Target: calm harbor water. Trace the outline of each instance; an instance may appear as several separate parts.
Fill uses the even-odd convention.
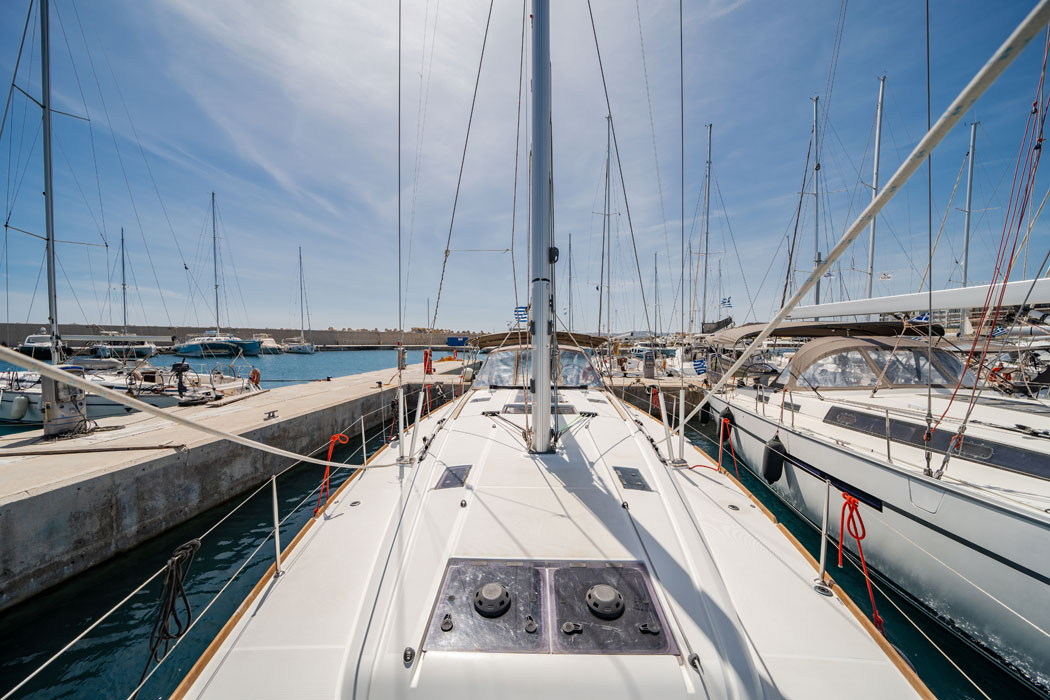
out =
[[[246,497],[241,496],[202,514],[140,546],[0,614],[0,696],[161,567],[176,547],[207,532]],[[197,624],[143,688],[138,698],[166,698],[273,561],[271,498],[268,488],[255,495],[203,539],[185,585]],[[16,698],[126,698],[138,683],[149,656],[149,636],[156,614],[160,585],[156,581],[133,596],[129,602],[29,684]],[[889,640],[905,654],[934,693],[941,698],[977,700],[982,697],[923,635],[948,654],[992,699],[1049,697],[1035,693],[939,626],[909,602],[888,592],[889,597],[876,593]],[[271,356],[251,358],[271,387],[283,384],[279,379],[309,381],[351,373],[394,368],[397,359],[392,351],[321,352],[311,356]],[[278,478],[282,540],[285,546],[311,517],[323,468],[303,464]],[[816,557],[819,552],[819,533],[779,501],[763,482],[741,467],[741,480]],[[863,576],[850,565],[838,570],[830,558],[832,575],[866,613],[871,611]],[[360,440],[355,438],[334,453],[337,460],[361,463]],[[706,432],[689,431],[690,441],[716,456],[717,445]],[[244,569],[202,617],[201,612],[240,567]],[[384,442],[378,428],[368,437],[370,455]],[[348,469],[333,475],[333,490],[350,475]],[[422,362],[421,352],[409,352],[409,362]],[[904,615],[920,624],[918,632]]]

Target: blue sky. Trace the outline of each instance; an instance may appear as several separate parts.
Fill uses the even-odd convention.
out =
[[[90,120],[54,115],[57,238],[96,245],[59,244],[60,322],[120,322],[118,240],[124,226],[130,263],[129,321],[184,326],[213,319],[209,196],[217,192],[223,267],[222,325],[298,325],[297,247],[302,246],[313,327],[393,328],[397,323],[397,4],[317,0],[260,3],[250,0],[129,2],[52,0],[52,75],[55,108]],[[735,318],[767,319],[778,304],[786,273],[786,234],[791,231],[810,134],[813,95],[827,96],[840,1],[794,3],[730,0],[685,1],[685,226],[696,250],[696,206],[706,161],[706,124],[714,123],[709,299],[731,296]],[[404,5],[402,89],[402,231],[406,326],[423,325],[435,302],[488,5],[478,1],[407,0]],[[653,321],[653,258],[656,254],[661,327],[666,327],[678,281],[681,211],[677,3],[596,0],[594,8],[645,289]],[[887,75],[882,160],[884,183],[925,130],[924,4],[915,0],[851,2],[846,9],[822,149],[827,212],[822,218],[821,251],[826,252],[870,196],[873,121],[879,75]],[[477,330],[505,328],[515,303],[510,247],[522,4],[495,2],[437,322],[442,327]],[[604,98],[585,1],[554,2],[552,41],[556,233],[561,251],[559,308],[567,318],[568,233],[573,235],[574,326],[591,330],[595,325],[606,138]],[[1015,160],[1037,84],[1043,48],[1034,42],[933,154],[934,232],[945,213],[968,148],[969,122],[979,119],[970,281],[989,279]],[[934,120],[1032,6],[1029,2],[931,2],[932,116]],[[43,234],[38,108],[16,91],[0,145],[5,209],[12,226]],[[876,293],[916,292],[926,259],[926,183],[923,169],[879,219],[875,270],[893,277],[876,283]],[[0,312],[12,321],[45,320],[41,240],[10,230],[3,267],[6,297]],[[613,330],[646,327],[619,182],[614,189]],[[959,284],[965,172],[947,217],[933,267],[934,288]],[[0,4],[0,73],[12,76],[29,0]],[[867,246],[865,234],[829,283],[833,300],[861,294]],[[519,295],[524,295],[527,180],[524,155],[519,163],[516,239]],[[39,45],[32,22],[16,84],[39,95]],[[812,196],[799,235],[799,271],[812,265]],[[1050,231],[1039,221],[1032,236],[1030,274],[1050,243]],[[1047,178],[1039,177],[1033,197],[1041,199]]]

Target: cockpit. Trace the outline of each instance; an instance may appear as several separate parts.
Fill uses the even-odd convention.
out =
[[[528,385],[531,374],[532,347],[526,346],[515,346],[495,349],[488,354],[483,365],[473,380],[473,386],[484,388],[523,388]],[[558,366],[554,374],[558,379],[558,389],[601,387],[600,375],[594,368],[587,354],[579,348],[560,348],[558,354]]]

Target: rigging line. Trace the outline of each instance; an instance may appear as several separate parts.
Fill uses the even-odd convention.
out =
[[[518,191],[519,162],[520,148],[522,97],[524,78],[525,50],[525,40],[527,17],[527,0],[523,0],[522,11],[522,22],[517,105],[514,170],[511,227],[510,253],[512,272],[512,280],[515,302],[515,310],[519,305],[519,298],[516,273],[515,247],[516,207]]]
[[[952,204],[957,191],[961,177],[966,167],[968,153],[963,158],[962,164],[960,168],[947,206],[935,240],[932,247],[931,257],[924,271],[919,285],[918,292],[921,292],[932,263],[932,255],[935,254],[948,217],[952,209]]]
[[[612,116],[610,99],[595,25],[591,0],[587,0],[588,9],[599,67],[600,71],[614,149],[616,157],[618,171],[624,198],[624,207],[634,255],[634,260],[639,283],[639,290],[648,332],[651,339],[655,341],[652,324],[650,320],[649,311],[645,296],[644,285],[628,198],[615,128],[615,123]]]
[[[15,187],[11,200],[10,209],[6,212],[5,221],[9,221],[15,204],[18,198],[29,169],[31,156],[40,137],[42,126],[42,120],[38,125],[31,145],[29,149],[27,160]],[[20,159],[20,153],[15,165],[17,166]]]
[[[797,243],[802,214],[803,201],[806,197],[805,191],[808,180],[810,159],[813,153],[814,140],[812,130],[811,131],[811,137],[808,145],[799,199],[795,216],[794,229],[788,251],[787,271],[780,304],[782,307],[786,301],[788,291],[793,275],[793,263],[795,248]]]
[[[219,222],[219,226],[223,233],[223,242],[225,243],[231,262],[234,274],[234,280],[236,285],[244,316],[246,326],[250,326],[250,320],[243,295],[242,287],[240,283],[239,273],[236,266],[236,255],[234,255],[230,241],[230,237],[223,220],[221,212],[217,206],[217,217]]]
[[[824,115],[821,125],[821,129],[826,138],[828,118],[830,114],[831,98],[837,74],[837,68],[841,51],[842,38],[844,31],[844,23],[848,4],[848,0],[841,0],[833,43],[832,57],[829,66],[824,99]],[[825,139],[821,138],[817,148],[822,145]]]
[[[402,110],[402,0],[398,0],[398,31],[397,48],[398,52],[397,69],[397,180],[396,184],[397,194],[397,243],[398,259],[397,263],[398,277],[398,303],[397,307],[399,338],[399,346],[403,346],[404,332],[402,299],[403,289],[402,262]],[[400,388],[402,371],[400,359],[398,365],[398,382]]]
[[[660,202],[663,229],[668,263],[671,259],[664,195],[655,129],[653,112],[648,77],[646,56],[639,0],[635,0],[644,81],[646,92],[650,129]]]
[[[80,303],[79,298],[73,285],[64,267],[60,258],[56,258],[56,259],[73,297],[80,311],[85,323],[86,324],[90,323],[89,318]]]
[[[146,239],[142,222],[134,197],[122,154],[117,143],[116,134],[101,87],[90,51],[88,50],[86,54],[96,85],[100,100],[115,150],[120,168],[129,196],[130,201],[134,216],[138,225],[138,229],[143,242],[145,251],[155,280],[165,314],[169,326],[173,326],[171,318],[157,273],[152,258]],[[115,82],[116,78],[110,67],[111,74]],[[103,45],[103,54],[106,55]],[[83,34],[83,28],[81,24],[81,30]],[[176,239],[176,247],[178,247],[178,243]],[[98,41],[102,42],[100,36]],[[97,29],[96,30],[96,36],[98,36]],[[120,99],[123,101],[122,94]],[[120,94],[118,85],[118,94]],[[130,113],[128,117],[130,122]],[[108,56],[106,60],[108,64]],[[132,123],[133,132],[134,127]]]
[[[45,236],[25,230],[9,224],[4,224],[5,227],[20,233],[42,240],[47,240]],[[88,247],[106,247],[105,244],[83,242],[64,240],[57,240],[54,242],[58,243],[78,245]]]
[[[77,188],[85,204],[87,210],[97,231],[98,231],[105,245],[106,238],[101,229],[98,220],[93,212],[70,160],[61,142],[57,137],[57,134],[52,134],[52,141],[57,144]]]
[[[430,32],[430,51],[429,60],[424,73],[424,62],[427,58],[426,52],[427,38],[427,19],[429,15],[430,0],[427,0],[424,16],[424,27],[423,48],[421,52],[420,80],[419,93],[417,100],[417,135],[413,168],[412,198],[409,228],[408,250],[404,285],[406,290],[410,287],[413,248],[414,244],[414,229],[418,188],[422,166],[422,159],[426,120],[428,109],[434,51],[440,6],[440,0],[436,3],[435,8],[433,27]],[[408,299],[406,295],[403,308],[403,317],[407,315]],[[424,94],[424,74],[426,87]]]
[[[96,186],[99,204],[102,233],[103,238],[105,239],[107,231],[102,193],[101,174],[98,165],[96,146],[94,136],[93,124],[89,118],[88,124],[90,147],[91,145],[92,160],[95,173]],[[71,5],[75,15],[82,39],[87,50],[87,44],[82,24],[76,7],[75,0],[71,0]],[[77,83],[80,90],[86,114],[90,117],[85,97],[77,73]],[[69,48],[68,39],[66,39],[67,49]],[[63,35],[65,38],[65,31],[63,26]],[[72,55],[70,50],[71,62],[72,60]],[[75,66],[73,71],[76,73]]]
[[[97,183],[99,176],[91,116],[79,75],[72,53],[71,48],[57,2],[54,7],[62,35],[69,57],[72,70],[86,116],[84,120],[88,122],[89,139]],[[105,243],[106,237],[104,226],[104,211],[102,217],[103,227],[99,229],[100,235]],[[89,212],[94,220],[94,214],[81,189],[81,193]],[[77,184],[79,190],[80,185],[70,162],[69,167]],[[99,183],[99,197],[100,211],[102,210],[101,187]],[[70,159],[66,158],[68,164]],[[95,227],[98,228],[98,222]]]
[[[449,227],[438,290],[435,302],[435,306],[430,328],[435,328],[450,250],[451,239],[462,180],[474,113],[489,31],[494,0],[490,0],[479,60],[478,67],[461,159]]]
[[[747,280],[748,275],[745,273],[735,240],[735,236],[732,230],[721,190],[719,181],[716,175],[713,175],[713,179],[719,199],[729,235],[741,274],[741,278],[750,304],[750,309],[749,313],[753,313],[755,298],[751,294]]]
[[[25,40],[32,15],[34,7],[34,1],[30,0],[25,23],[17,54],[11,82],[2,117],[0,117],[0,138],[2,138],[3,132],[12,98]]]
[[[41,261],[40,265],[34,286],[32,295],[28,306],[25,324],[29,323],[37,292],[39,287],[39,283],[44,265],[45,257],[41,255]]]
[[[927,214],[928,222],[927,251],[930,268],[927,273],[929,278],[927,298],[928,303],[927,314],[927,367],[933,367],[932,359],[933,307],[932,295],[933,279],[932,269],[933,253],[932,210],[932,153],[928,153],[926,161],[927,171]],[[926,0],[925,5],[926,71],[926,100],[927,134],[931,126],[931,85],[930,62],[930,1]],[[927,431],[925,438],[925,474],[930,475],[932,453],[929,442],[932,437],[933,424],[932,403],[932,381],[927,381],[927,409],[925,419]]]
[[[22,118],[21,120],[22,128],[20,129],[18,149],[17,155],[15,160],[16,166],[16,173],[21,161],[25,140],[26,125],[29,113],[29,103],[23,102]],[[39,134],[42,123],[38,120],[38,127],[34,141],[27,155],[27,161],[26,168],[28,168],[29,161],[32,157],[32,153],[35,148],[36,139]],[[27,84],[31,84],[33,75],[34,63],[30,60],[28,66],[28,74],[26,80]],[[35,42],[37,33],[33,32],[30,36],[30,49],[29,54],[32,55],[35,50]],[[17,190],[9,206],[13,208],[17,195]],[[10,207],[5,217],[10,218]],[[35,10],[34,18],[38,15],[39,11]],[[12,82],[18,77],[15,75]],[[32,4],[31,11],[34,11]],[[34,27],[36,23],[34,20]]]
[[[170,232],[181,262],[185,263],[178,237],[175,232],[155,178],[148,158],[143,147],[133,120],[116,76],[109,59],[108,53],[95,25],[92,19],[92,27],[99,41],[99,45],[102,51],[103,58],[113,80],[114,85],[138,148],[164,217]],[[146,251],[152,267],[152,260],[147,247]],[[76,6],[74,1],[73,6],[75,11]],[[160,286],[158,281],[158,289],[160,292]],[[90,50],[88,54],[90,63]],[[92,61],[92,71],[94,69]],[[163,300],[163,291],[161,295]]]

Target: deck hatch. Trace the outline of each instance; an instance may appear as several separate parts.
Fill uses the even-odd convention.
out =
[[[532,407],[524,403],[512,403],[504,406],[503,413],[508,414],[526,414],[531,413]],[[552,412],[560,415],[575,414],[577,409],[571,404],[560,403],[552,407]]]
[[[653,491],[650,487],[639,469],[637,468],[621,466],[614,466],[613,469],[617,475],[623,487],[626,489],[646,491]]]
[[[464,486],[472,465],[455,465],[453,466],[446,466],[444,471],[437,484],[435,489],[459,488]]]
[[[462,559],[449,559],[425,634],[422,650],[548,654],[606,654],[677,655],[678,647],[659,606],[646,568],[641,562],[498,560]],[[509,593],[509,605],[503,594]]]
[[[966,435],[960,447],[953,449],[952,454],[971,461],[1043,479],[1050,479],[1050,455],[1005,444]],[[832,407],[824,417],[823,422],[866,434],[886,438],[886,417],[840,407]],[[923,438],[926,426],[899,419],[889,418],[889,439],[893,442],[923,448],[925,444]],[[948,448],[954,432],[936,429],[929,444],[932,452],[944,454]]]

